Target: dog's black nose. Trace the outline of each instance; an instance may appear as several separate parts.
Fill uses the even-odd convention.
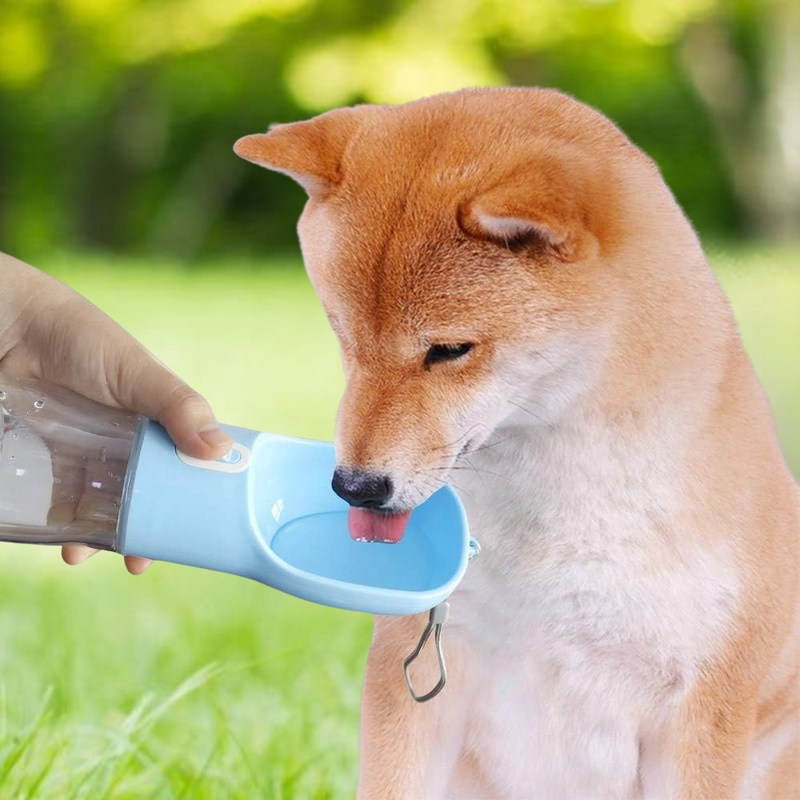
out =
[[[393,490],[392,481],[388,476],[359,470],[337,467],[334,472],[331,486],[336,494],[353,506],[372,508],[382,507],[391,497]]]

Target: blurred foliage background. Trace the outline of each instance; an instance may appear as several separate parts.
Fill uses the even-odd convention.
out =
[[[253,428],[329,440],[343,383],[336,344],[303,272],[294,232],[305,194],[292,181],[239,161],[230,150],[237,137],[352,102],[398,102],[469,85],[531,84],[557,87],[601,109],[654,158],[701,235],[773,408],[788,462],[800,477],[800,4],[793,0],[77,0],[0,0],[0,249],[43,268],[88,296],[210,400],[221,420]],[[371,627],[370,617],[316,607],[231,576],[159,563],[134,581],[108,553],[70,571],[47,549],[2,545],[0,563],[0,797],[64,800],[335,798],[352,796],[355,786],[359,692]]]
[[[186,258],[225,252],[265,253],[292,246],[294,223],[303,202],[303,192],[280,177],[261,174],[234,158],[230,148],[239,135],[266,130],[270,123],[302,119],[335,106],[360,102],[396,103],[469,85],[553,85],[602,110],[658,161],[666,179],[700,231],[711,236],[784,238],[796,234],[800,212],[800,89],[800,5],[792,0],[357,0],[0,0],[0,241],[16,253],[29,256],[52,245],[165,254]]]

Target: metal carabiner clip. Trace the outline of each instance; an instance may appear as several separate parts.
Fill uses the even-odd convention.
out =
[[[447,678],[446,665],[441,642],[442,630],[449,617],[449,604],[446,600],[430,610],[428,622],[414,650],[403,662],[403,670],[406,683],[411,696],[416,703],[424,703],[438,695],[445,686]],[[434,687],[428,692],[422,695],[418,695],[415,690],[409,673],[410,667],[420,654],[432,633],[434,634],[434,642],[440,673],[440,678]],[[468,557],[470,561],[481,553],[481,546],[476,539],[470,538],[468,548]]]
[[[445,686],[447,678],[446,666],[441,641],[442,629],[447,621],[449,614],[449,605],[446,600],[430,610],[428,622],[414,650],[403,662],[403,670],[407,686],[413,700],[419,703],[427,702],[440,693]],[[430,637],[432,632],[434,636],[434,643],[440,671],[440,678],[434,687],[425,694],[419,695],[415,690],[409,672],[411,665],[418,657]]]

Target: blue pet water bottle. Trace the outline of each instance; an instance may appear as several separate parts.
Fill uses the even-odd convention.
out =
[[[83,543],[97,548],[237,574],[302,598],[335,607],[381,614],[410,614],[429,610],[447,598],[463,576],[470,551],[467,522],[461,502],[450,486],[439,490],[413,512],[401,542],[393,544],[354,542],[347,529],[347,504],[330,489],[335,462],[333,444],[223,426],[235,443],[230,452],[217,461],[202,461],[178,451],[163,428],[151,420],[97,404],[60,387],[0,375],[0,540],[40,544]]]
[[[223,426],[236,444],[218,461],[202,461],[178,451],[163,428],[151,420],[97,404],[60,387],[0,375],[0,541],[45,544],[84,543],[91,547],[241,575],[304,599],[329,606],[377,614],[405,615],[430,610],[429,622],[415,651],[403,663],[411,697],[422,703],[443,689],[446,675],[440,640],[449,607],[445,601],[463,577],[469,558],[478,552],[478,544],[469,538],[466,517],[459,498],[449,486],[440,489],[412,512],[403,540],[394,544],[355,542],[348,532],[348,505],[330,488],[335,461],[333,444]],[[441,669],[439,682],[426,694],[415,693],[408,669],[432,633]]]

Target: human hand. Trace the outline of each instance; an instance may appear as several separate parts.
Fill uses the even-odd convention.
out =
[[[225,454],[234,443],[218,425],[207,402],[159,361],[137,341],[89,301],[55,279],[17,260],[0,253],[0,371],[15,377],[43,380],[66,387],[84,396],[109,406],[145,415],[162,423],[180,450],[198,458],[215,459]],[[97,551],[81,543],[62,547],[62,556],[68,564],[79,564]],[[139,574],[152,563],[147,559],[126,555],[125,564],[130,573]]]

